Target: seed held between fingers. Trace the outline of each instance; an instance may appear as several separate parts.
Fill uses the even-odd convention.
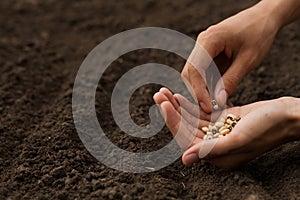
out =
[[[214,110],[218,110],[219,108],[219,107],[216,101],[214,100],[212,100],[211,103]]]

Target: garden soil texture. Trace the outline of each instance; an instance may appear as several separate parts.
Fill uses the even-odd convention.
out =
[[[256,3],[257,1],[216,0],[156,1],[151,0],[141,1],[97,1],[21,0],[0,1],[0,4],[0,121],[0,199],[224,199],[296,199],[300,197],[300,142],[293,142],[279,147],[232,171],[226,171],[201,161],[189,167],[183,165],[180,158],[169,166],[151,173],[138,174],[121,172],[110,168],[95,159],[86,149],[80,139],[75,128],[72,112],[72,89],[78,69],[86,56],[94,47],[109,37],[126,30],[141,27],[160,27],[169,28],[183,33],[195,39],[199,33],[214,24]],[[258,101],[288,96],[300,97],[300,25],[299,21],[287,26],[279,32],[269,54],[257,69],[248,74],[230,98],[235,105],[242,105]],[[122,132],[113,119],[110,104],[111,94],[116,83],[123,74],[138,65],[153,62],[167,65],[181,72],[185,60],[172,53],[155,49],[145,49],[128,53],[115,60],[105,72],[99,83],[96,95],[96,110],[99,123],[111,141],[121,148],[133,152],[150,152],[162,148],[172,139],[172,135],[166,127],[155,136],[147,139],[134,138]],[[153,105],[152,95],[159,90],[160,85],[148,84],[136,90],[130,101],[131,116],[136,123],[144,126],[149,123],[148,109]]]

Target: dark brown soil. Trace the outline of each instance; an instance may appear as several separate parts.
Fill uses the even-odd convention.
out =
[[[106,38],[122,31],[137,27],[154,26],[170,28],[196,38],[197,34],[209,26],[255,3],[257,1],[214,0],[198,1],[189,0],[185,1],[97,1],[21,0],[13,0],[0,2],[0,95],[0,199],[153,199],[297,199],[300,195],[300,149],[299,142],[290,143],[276,149],[233,171],[224,171],[201,161],[191,167],[184,167],[180,159],[171,165],[156,172],[144,174],[134,174],[115,171],[103,165],[91,156],[80,141],[73,123],[71,106],[72,88],[78,68],[89,51]],[[240,105],[256,101],[275,98],[288,95],[300,97],[300,34],[300,22],[290,25],[280,32],[270,53],[259,68],[247,76],[232,97],[233,103]],[[110,109],[110,98],[112,89],[118,78],[131,68],[139,64],[150,62],[160,62],[181,71],[184,60],[172,54],[156,50],[142,50],[124,55],[112,64],[101,81],[97,94],[97,109],[99,121],[111,139],[122,148],[136,152],[157,150],[172,138],[166,127],[159,135],[149,140],[141,140],[124,135],[113,122]],[[149,120],[147,113],[149,106],[153,105],[152,96],[158,89],[159,85],[148,85],[139,89],[132,98],[131,103],[132,116],[138,124],[146,124]]]

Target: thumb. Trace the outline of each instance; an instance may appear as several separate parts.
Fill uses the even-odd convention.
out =
[[[231,142],[229,137],[227,136],[221,139],[220,138],[209,140],[202,140],[200,141],[196,144],[185,151],[182,157],[182,162],[186,165],[188,166],[196,162],[201,159],[211,159],[228,153],[230,149],[231,149],[237,144]]]
[[[218,104],[221,106],[225,105],[227,101],[228,96],[232,94],[236,88],[247,72],[246,61],[243,57],[243,56],[238,57],[233,63],[218,81],[215,88],[215,98]]]

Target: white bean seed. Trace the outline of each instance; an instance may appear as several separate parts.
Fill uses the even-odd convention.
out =
[[[209,131],[209,128],[207,127],[202,127],[202,131],[206,133],[207,132]]]
[[[227,119],[231,119],[232,121],[236,120],[237,117],[233,114],[228,114],[227,117]]]
[[[234,122],[230,119],[227,119],[226,122],[226,123],[230,125]]]
[[[207,140],[213,139],[213,136],[209,135],[207,136]]]
[[[212,136],[215,138],[218,138],[220,134],[218,133]]]
[[[220,134],[225,135],[229,133],[231,131],[229,129],[225,129],[221,131]]]
[[[215,123],[215,126],[218,128],[222,127],[224,124],[223,122],[219,121]]]
[[[219,129],[219,133],[220,132],[226,129],[228,127],[223,126]]]
[[[211,132],[207,132],[206,136],[207,135],[213,136],[213,133]]]

